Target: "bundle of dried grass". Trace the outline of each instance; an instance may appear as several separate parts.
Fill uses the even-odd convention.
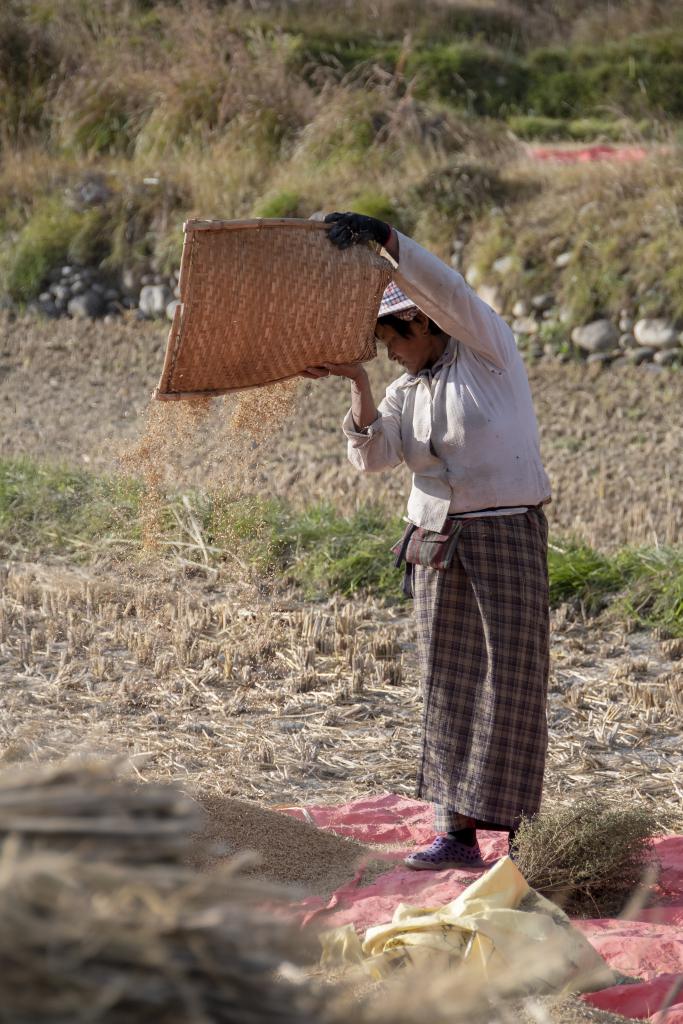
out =
[[[0,989],[2,1019],[18,1024],[42,1022],[105,1022],[111,1024],[244,1021],[307,1022],[319,1019],[314,1011],[319,999],[313,991],[276,973],[295,959],[301,961],[304,945],[293,927],[263,908],[263,900],[276,895],[261,882],[240,877],[234,865],[216,873],[202,874],[170,865],[118,865],[45,851],[26,854],[19,840],[6,840],[0,862],[0,961],[3,965]]]
[[[76,851],[81,857],[119,863],[179,863],[187,856],[191,835],[203,825],[204,813],[197,803],[170,786],[138,782],[120,775],[121,762],[102,762],[73,760],[50,766],[23,768],[0,776],[0,839],[11,835],[20,838],[22,850]]]
[[[289,980],[283,965],[310,958],[310,949],[284,914],[273,913],[284,893],[262,881],[240,875],[241,858],[212,873],[199,873],[177,862],[185,854],[202,812],[172,786],[140,785],[116,778],[110,765],[72,765],[31,770],[0,779],[0,816],[6,837],[0,852],[0,1017],[15,1024],[98,1022],[114,1024],[251,1021],[314,1022],[323,996],[291,967]]]
[[[626,805],[585,797],[572,804],[549,807],[534,818],[523,820],[516,838],[516,862],[529,885],[561,906],[569,913],[580,916],[600,916],[620,913],[638,890],[648,889],[657,873],[651,839],[665,830],[655,810],[643,804],[633,803]]]

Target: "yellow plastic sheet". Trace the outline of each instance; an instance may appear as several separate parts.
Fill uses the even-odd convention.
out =
[[[514,863],[506,856],[451,902],[441,907],[421,907],[399,904],[390,923],[369,928],[362,942],[351,924],[322,934],[323,964],[362,963],[374,978],[382,979],[401,965],[457,970],[464,985],[495,985],[506,992],[554,993],[594,991],[615,984],[617,976],[558,907],[531,889]]]

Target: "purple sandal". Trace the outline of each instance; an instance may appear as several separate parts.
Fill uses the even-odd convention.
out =
[[[417,870],[443,870],[455,868],[474,868],[484,866],[478,841],[472,846],[468,846],[448,835],[438,835],[430,847],[422,851],[412,854],[405,858],[404,863],[409,868]]]

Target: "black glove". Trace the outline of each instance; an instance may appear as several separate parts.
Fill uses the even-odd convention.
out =
[[[392,230],[390,225],[378,219],[350,212],[342,213],[335,212],[327,215],[324,223],[333,223],[328,235],[331,242],[340,249],[345,249],[352,245],[374,241],[384,246],[388,241]]]

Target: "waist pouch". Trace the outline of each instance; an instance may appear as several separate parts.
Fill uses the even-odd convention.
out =
[[[444,532],[430,531],[409,523],[401,538],[391,549],[396,557],[395,566],[400,567],[403,561],[410,565],[417,564],[441,570],[449,569],[454,559],[460,534],[464,524],[463,520],[448,520]]]

